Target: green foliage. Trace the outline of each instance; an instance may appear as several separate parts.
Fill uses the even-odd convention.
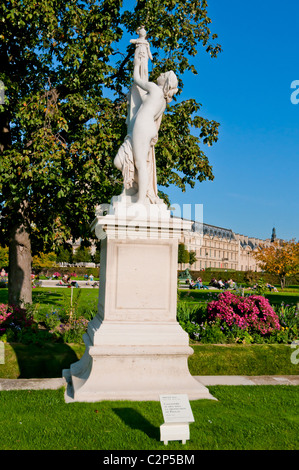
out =
[[[280,343],[290,343],[299,339],[299,305],[286,305],[282,302],[281,305],[274,306],[274,310],[275,310],[278,316],[281,329],[273,334],[273,341]]]
[[[0,248],[0,267],[6,267],[8,266],[9,258],[9,250],[7,246],[2,247],[1,245]]]
[[[193,250],[189,251],[189,263],[190,265],[194,264],[197,260],[196,253],[196,251],[191,251]]]
[[[265,283],[269,283],[272,285],[280,285],[279,277],[276,275],[268,273],[255,272],[249,271],[242,271],[228,270],[217,268],[208,268],[203,271],[190,270],[193,280],[197,279],[197,277],[201,277],[201,278],[205,283],[209,283],[213,277],[217,279],[221,278],[224,281],[232,278],[239,286],[241,284],[245,286],[252,286],[258,282],[261,278]],[[288,284],[291,285],[298,285],[299,278],[295,276],[290,276]]]
[[[50,252],[52,253],[40,253],[34,256],[32,260],[32,267],[35,268],[45,268],[49,266],[54,266],[56,262],[56,256],[54,252]]]
[[[265,281],[264,282],[263,278],[260,278],[256,284],[256,286],[255,291],[257,295],[261,295],[264,296],[267,291],[267,287]]]
[[[189,261],[189,252],[186,248],[184,244],[180,243],[178,246],[178,263],[182,264],[184,263],[188,263]]]
[[[197,338],[193,338],[204,344],[206,343],[217,344],[223,344],[229,342],[227,337],[224,332],[223,332],[219,323],[217,322],[206,322],[201,325],[199,330],[197,334]]]
[[[156,146],[157,156],[157,176],[159,184],[166,186],[173,184],[179,187],[184,191],[187,185],[194,187],[196,181],[213,180],[214,178],[211,167],[206,156],[200,147],[201,138],[210,145],[217,141],[218,135],[218,124],[214,122],[209,123],[205,120],[201,118],[192,119],[191,116],[199,111],[200,108],[193,99],[186,102],[174,104],[162,120],[161,130],[159,140]],[[190,133],[190,129],[199,129],[200,138]]]
[[[126,94],[132,83],[133,44],[120,42],[126,35],[135,37],[137,27],[143,24],[147,30],[153,53],[153,69],[150,80],[155,80],[161,72],[172,70],[178,75],[180,92],[183,87],[183,75],[187,70],[196,73],[193,60],[201,44],[213,58],[222,50],[215,42],[216,35],[211,33],[206,1],[176,1],[138,0],[133,8],[131,2],[116,0],[45,0],[41,2],[29,0],[8,0],[0,4],[0,79],[5,85],[5,103],[0,106],[0,215],[1,219],[0,242],[11,240],[10,249],[15,249],[11,259],[17,259],[16,236],[23,230],[27,245],[26,258],[29,267],[31,254],[47,253],[68,240],[91,238],[90,227],[97,204],[110,202],[112,196],[121,192],[122,178],[112,162],[126,134]],[[200,117],[200,105],[191,99],[181,103],[175,101],[168,108],[161,125],[156,152],[158,184],[166,187],[173,183],[185,191],[186,185],[194,186],[195,182],[213,178],[212,169],[201,145],[211,145],[218,140],[218,123]],[[25,269],[24,293],[18,283],[10,285],[10,303],[14,299],[31,298],[28,267]],[[16,275],[18,262],[10,264],[11,275]]]
[[[74,263],[88,262],[92,262],[92,258],[90,250],[88,247],[80,246],[76,251],[73,256],[73,259]]]
[[[219,293],[212,294],[204,292],[205,295],[200,303],[193,301],[188,302],[179,299],[177,307],[177,319],[181,326],[189,335],[190,339],[202,343],[224,344],[231,343],[253,344],[257,343],[261,344],[266,343],[268,344],[279,343],[289,344],[299,339],[299,327],[298,306],[294,305],[286,305],[282,303],[273,306],[273,309],[278,319],[278,325],[268,334],[263,334],[251,328],[242,328],[235,324],[228,324],[218,319],[210,319],[207,310],[207,306],[212,304],[219,298]]]
[[[196,72],[192,61],[201,43],[212,57],[216,57],[221,49],[214,41],[217,37],[211,33],[206,2],[181,1],[177,2],[138,1],[133,9],[131,3],[111,0],[80,2],[76,0],[33,2],[29,0],[9,0],[0,4],[0,78],[5,86],[5,103],[0,109],[0,197],[3,238],[17,220],[25,217],[31,230],[32,249],[36,252],[52,249],[56,243],[70,238],[89,237],[89,225],[94,215],[94,207],[101,202],[108,202],[111,196],[120,192],[121,184],[118,171],[113,164],[113,159],[126,134],[126,92],[132,81],[132,63],[134,51],[131,44],[120,46],[119,42],[125,33],[135,36],[137,26],[145,25],[153,51],[154,64],[151,81],[162,71],[173,69],[180,78],[185,71]],[[193,186],[196,180],[213,179],[212,170],[201,148],[201,143],[210,145],[218,139],[218,124],[198,116],[200,105],[193,100],[171,105],[162,122],[159,142],[156,149],[158,183],[165,186],[175,184],[184,189],[187,184]],[[191,136],[190,128],[194,128],[200,137]]]
[[[95,252],[92,256],[92,259],[94,263],[99,264],[100,264],[100,249],[97,248]]]
[[[64,263],[62,262],[68,263],[72,263],[73,259],[72,254],[72,248],[70,245],[69,247],[60,245],[59,246],[57,250],[57,262],[60,263]]]
[[[178,263],[181,264],[187,264],[191,265],[195,263],[197,259],[196,256],[196,252],[194,251],[188,251],[183,243],[179,243],[178,248]]]

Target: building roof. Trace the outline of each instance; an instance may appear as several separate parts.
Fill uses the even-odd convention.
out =
[[[231,239],[235,239],[235,237],[234,233],[231,229],[227,229],[222,227],[218,227],[216,226],[198,222],[194,222],[192,226],[192,231],[196,232],[200,232],[204,235],[208,235],[213,237],[218,236],[216,237]]]

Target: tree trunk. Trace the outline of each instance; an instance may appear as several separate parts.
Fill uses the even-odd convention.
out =
[[[32,304],[31,266],[31,247],[30,236],[27,224],[23,223],[18,226],[13,227],[11,231],[9,250],[9,261],[8,284],[8,301],[10,305],[17,305],[23,307],[27,304]]]
[[[20,208],[17,216],[15,222],[10,231],[9,242],[9,257],[8,280],[8,304],[13,305],[24,306],[32,303],[31,268],[31,254],[30,225],[25,215],[28,203],[24,201]],[[10,114],[8,111],[0,113],[0,154],[10,147],[11,143]]]
[[[281,289],[283,290],[285,286],[286,281],[286,277],[281,275],[280,276]]]
[[[11,144],[11,136],[9,120],[9,116],[8,112],[3,112],[1,113],[0,114],[0,153],[3,153]]]

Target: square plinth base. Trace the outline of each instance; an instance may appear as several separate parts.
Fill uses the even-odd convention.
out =
[[[92,343],[88,334],[84,336],[86,348],[84,355],[79,361],[71,365],[70,369],[62,372],[68,384],[65,396],[66,402],[76,401],[85,402],[93,402],[106,400],[153,401],[159,401],[161,394],[187,394],[190,400],[205,399],[213,399],[208,389],[192,377],[188,369],[188,358],[193,352],[188,343],[188,337],[177,322],[161,324],[133,324],[103,322],[97,333],[97,345]],[[115,346],[115,337],[124,339]]]
[[[189,346],[189,337],[176,320],[177,290],[178,242],[182,228],[177,219],[163,218],[162,222],[155,218],[118,218],[114,215],[98,215],[93,225],[97,237],[101,239],[100,285],[99,291],[98,314],[90,321],[84,339],[86,349],[82,358],[63,373],[68,383],[65,399],[69,401],[94,402],[105,400],[150,400],[159,401],[160,394],[187,394],[190,400],[203,399],[213,399],[207,388],[192,377],[188,369],[188,357],[194,352]]]

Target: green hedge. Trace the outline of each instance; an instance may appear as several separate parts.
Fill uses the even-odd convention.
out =
[[[228,271],[216,269],[214,270],[209,270],[201,271],[189,270],[189,271],[194,281],[200,276],[203,282],[208,284],[213,277],[217,279],[228,280],[232,278],[237,284],[252,285],[258,281],[261,277],[267,283],[274,285],[280,285],[279,277],[273,274],[248,271],[238,271],[228,270]],[[51,267],[47,268],[37,268],[33,270],[37,274],[51,277],[55,271],[61,274],[68,274],[75,272],[78,276],[82,276],[85,274],[92,275],[98,279],[100,268],[80,267]],[[291,287],[299,286],[299,279],[294,276],[287,278],[287,286],[293,286]],[[178,273],[182,272],[185,270],[179,270]]]
[[[221,270],[217,269],[213,270],[197,271],[188,269],[193,279],[194,280],[200,277],[204,283],[209,283],[213,277],[219,280],[220,278],[224,281],[227,280],[232,279],[238,284],[251,285],[257,282],[261,277],[267,283],[274,285],[280,285],[279,276],[272,274],[259,272],[245,271]],[[298,278],[294,276],[287,278],[287,286],[291,285],[294,286],[299,285]],[[178,273],[185,271],[183,269],[182,271],[178,271]]]

